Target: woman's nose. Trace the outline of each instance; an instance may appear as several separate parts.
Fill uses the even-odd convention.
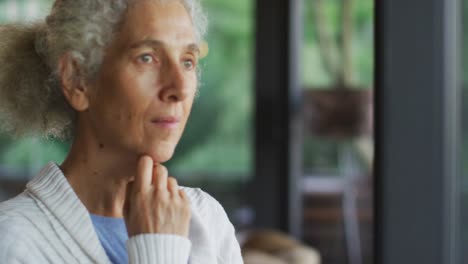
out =
[[[162,72],[161,75],[162,88],[160,92],[160,99],[165,102],[176,102],[185,100],[188,95],[188,90],[186,86],[186,77],[182,67],[177,61],[173,60],[167,59]]]

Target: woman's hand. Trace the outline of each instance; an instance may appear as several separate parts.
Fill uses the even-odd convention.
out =
[[[154,233],[173,234],[188,237],[191,214],[189,200],[183,190],[179,189],[176,179],[172,177],[168,177],[168,172],[166,168],[160,164],[155,164],[150,156],[142,156],[138,161],[136,177],[133,183],[128,184],[124,212],[125,220],[129,237],[140,234]]]

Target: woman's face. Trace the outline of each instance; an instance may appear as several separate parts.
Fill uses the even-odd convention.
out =
[[[197,87],[196,65],[199,53],[190,16],[179,1],[171,1],[164,3],[157,1],[139,1],[129,7],[122,27],[106,51],[101,69],[89,90],[89,107],[85,114],[101,148],[109,148],[113,151],[120,151],[133,155],[148,154],[157,162],[163,162],[170,159],[182,134],[191,109]]]

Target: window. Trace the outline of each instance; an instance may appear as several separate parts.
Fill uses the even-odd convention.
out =
[[[373,245],[372,171],[373,157],[373,112],[374,40],[374,9],[372,0],[353,1],[341,0],[304,0],[303,8],[304,26],[304,39],[302,51],[302,64],[304,112],[303,166],[304,176],[304,239],[322,253],[323,263],[372,263]]]

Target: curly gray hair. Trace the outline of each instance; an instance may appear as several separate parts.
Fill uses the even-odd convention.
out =
[[[68,104],[61,91],[57,69],[58,61],[64,53],[70,52],[81,67],[86,77],[90,80],[98,71],[102,61],[104,49],[118,30],[129,5],[133,2],[143,0],[56,0],[50,13],[45,22],[31,25],[9,24],[0,26],[0,111],[1,129],[15,136],[34,136],[55,137],[65,139],[72,137],[75,124],[75,112]],[[198,0],[180,0],[190,15],[193,22],[196,39],[200,42],[206,32],[207,20],[202,10]]]

